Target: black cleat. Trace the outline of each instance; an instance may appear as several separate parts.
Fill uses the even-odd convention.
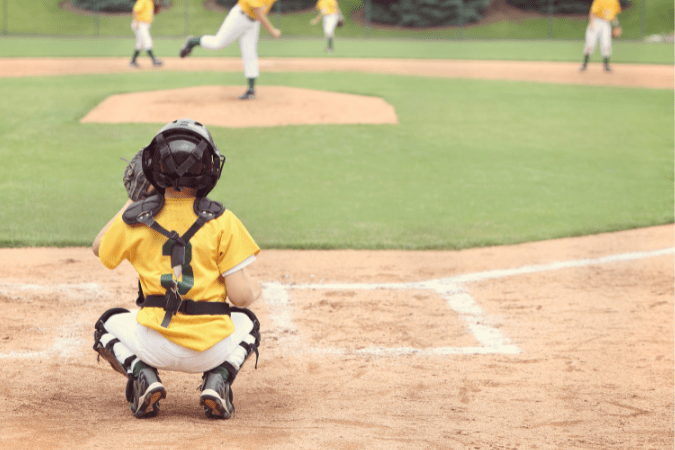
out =
[[[134,377],[132,384],[132,397],[129,402],[129,406],[135,417],[139,418],[145,415],[150,416],[156,415],[159,411],[160,406],[159,401],[166,397],[166,391],[159,378],[155,368],[145,368],[140,371],[138,377]]]
[[[244,94],[239,97],[240,100],[251,100],[255,99],[255,91],[252,89],[248,89]]]
[[[226,382],[220,374],[210,371],[203,374],[203,383],[201,387],[200,405],[203,406],[206,416],[210,418],[229,419],[234,417],[234,407],[232,403],[232,393],[230,384]]]

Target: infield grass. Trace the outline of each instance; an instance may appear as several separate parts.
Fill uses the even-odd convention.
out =
[[[400,125],[293,126],[250,129],[209,128],[227,160],[222,180],[212,194],[240,217],[263,248],[357,248],[450,249],[506,244],[673,223],[673,91],[523,83],[519,82],[428,79],[417,77],[344,73],[265,73],[263,83],[380,96],[395,107]],[[80,119],[107,96],[120,93],[204,85],[241,85],[241,73],[198,73],[190,74],[157,71],[132,74],[1,79],[0,93],[6,105],[0,124],[3,145],[0,149],[0,192],[4,193],[0,213],[0,246],[90,245],[99,230],[126,200],[121,178],[125,164],[119,157],[129,158],[150,140],[163,124],[79,124]]]
[[[263,37],[259,43],[258,53],[261,58],[305,57],[338,58],[342,57],[359,58],[407,58],[469,60],[519,60],[542,61],[581,61],[584,43],[580,40],[432,40],[409,40],[336,38],[334,54],[323,54],[325,44],[322,39],[297,39],[286,38],[275,40]],[[0,57],[87,57],[126,56],[130,58],[134,48],[133,37],[120,38],[23,37],[0,37]],[[675,53],[673,43],[652,44],[632,41],[614,41],[613,63],[673,64]],[[154,52],[160,57],[177,56],[184,39],[159,38],[154,40]],[[236,44],[216,52],[198,48],[193,49],[193,56],[215,57],[222,56],[240,57],[239,48]],[[597,50],[592,56],[593,60],[602,60]]]

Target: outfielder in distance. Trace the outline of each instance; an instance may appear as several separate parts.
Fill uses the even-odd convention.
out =
[[[235,416],[231,386],[242,366],[251,353],[256,353],[256,368],[260,338],[260,325],[254,313],[247,308],[261,296],[261,285],[247,274],[246,270],[260,250],[239,219],[221,204],[206,197],[219,180],[225,160],[205,126],[190,119],[180,119],[165,125],[150,142],[133,157],[123,175],[130,199],[96,236],[92,249],[106,267],[113,269],[127,259],[139,274],[138,309],[113,308],[105,312],[95,324],[94,349],[117,371],[127,377],[126,398],[135,417],[156,415],[167,392],[159,377],[158,370],[203,373],[200,400],[207,417],[228,419]]]
[[[255,82],[259,75],[259,66],[257,50],[261,24],[275,39],[280,37],[281,31],[272,26],[266,15],[276,0],[240,0],[229,12],[216,35],[206,35],[199,37],[188,37],[179,54],[182,59],[188,56],[196,45],[211,50],[219,50],[239,40],[241,55],[244,66],[244,74],[248,81],[248,90],[239,98],[243,100],[255,99]]]
[[[617,16],[621,11],[621,7],[618,0],[593,0],[589,14],[589,23],[587,27],[585,35],[584,60],[580,71],[584,72],[587,68],[590,55],[594,52],[599,39],[601,53],[603,57],[604,69],[607,72],[611,72],[609,61],[612,51],[612,37],[619,37],[621,34],[621,30]]]
[[[323,27],[324,35],[327,41],[327,45],[325,52],[329,53],[333,51],[333,41],[335,29],[339,24],[340,27],[343,20],[337,0],[317,0],[316,9],[319,10],[319,14],[315,18],[310,21],[310,25],[316,25],[321,19],[323,22]]]
[[[138,68],[137,58],[142,50],[146,50],[151,59],[154,67],[158,67],[162,65],[162,61],[158,60],[154,55],[153,50],[153,42],[150,33],[150,28],[154,18],[155,13],[159,13],[161,6],[158,0],[137,0],[132,10],[132,21],[131,28],[135,35],[135,50],[129,65],[133,68]]]

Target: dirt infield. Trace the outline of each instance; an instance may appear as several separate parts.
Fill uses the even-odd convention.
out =
[[[131,448],[193,449],[494,449],[672,449],[674,437],[674,366],[675,226],[671,225],[622,232],[517,245],[445,252],[353,251],[262,251],[252,273],[265,284],[263,298],[253,306],[262,323],[262,347],[257,371],[250,360],[234,383],[236,419],[224,422],[207,420],[198,406],[200,375],[160,372],[168,393],[157,418],[138,420],[132,416],[123,397],[126,380],[103,362],[97,363],[93,345],[93,324],[104,310],[114,306],[134,307],[137,275],[127,263],[109,272],[87,248],[0,249],[0,302],[5,312],[0,318],[0,424],[1,449],[108,449]],[[31,74],[48,63],[35,59]],[[9,73],[16,68],[0,64],[0,75]]]
[[[263,336],[258,371],[248,362],[234,385],[237,418],[223,423],[206,420],[198,405],[200,375],[161,372],[168,394],[158,418],[142,420],[133,418],[124,401],[124,379],[103,362],[98,364],[92,347],[93,323],[105,309],[116,306],[133,307],[136,277],[130,264],[108,272],[88,249],[0,249],[0,303],[6,312],[0,319],[0,360],[4,366],[0,402],[0,447],[9,449],[108,448],[361,449],[667,449],[673,445],[673,235],[673,225],[618,233],[458,252],[262,251],[253,275],[265,283],[264,297],[254,307],[262,322]]]
[[[613,64],[614,73],[604,73],[601,64],[591,64],[586,72],[579,73],[580,63],[554,62],[480,61],[351,58],[261,58],[260,63],[260,72],[314,72],[335,71],[414,75],[434,77],[526,81],[552,83],[673,89],[675,81],[675,68],[671,65]],[[0,58],[0,77],[45,76],[52,75],[122,73],[136,70],[128,67],[128,58]],[[220,58],[192,57],[184,59],[177,58],[163,58],[165,66],[160,70],[183,71],[213,71],[242,72],[243,68],[240,57]],[[156,70],[146,62],[143,70]]]

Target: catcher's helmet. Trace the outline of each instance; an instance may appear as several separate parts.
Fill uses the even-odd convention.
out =
[[[163,195],[166,188],[173,188],[177,190],[181,188],[197,188],[197,197],[204,197],[213,189],[220,178],[225,159],[220,153],[210,133],[204,125],[191,119],[186,118],[176,120],[164,126],[156,135],[148,146],[144,148],[142,156],[142,167],[147,180]]]

